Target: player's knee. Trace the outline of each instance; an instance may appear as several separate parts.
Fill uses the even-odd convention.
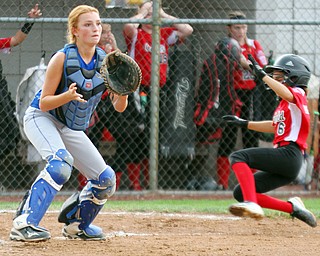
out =
[[[234,188],[233,195],[233,196],[238,202],[242,202],[243,201],[243,197],[241,188],[239,184]]]
[[[245,162],[245,160],[242,156],[239,151],[238,151],[231,153],[229,156],[229,161],[231,166],[236,163],[241,162]]]
[[[62,185],[68,181],[71,175],[73,163],[73,158],[72,156],[67,150],[63,149],[59,149],[54,155],[49,158],[46,168],[47,171],[50,175],[54,182],[56,182],[58,185]]]
[[[114,170],[109,166],[105,169],[105,170],[100,173],[98,180],[90,180],[92,184],[92,192],[94,197],[99,200],[104,200],[110,197],[114,194],[116,187],[116,178]]]

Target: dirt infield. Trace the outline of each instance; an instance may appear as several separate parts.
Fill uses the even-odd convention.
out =
[[[13,213],[6,212],[0,213],[1,222],[0,237],[0,255],[46,255],[50,256],[63,255],[114,255],[118,256],[139,255],[173,256],[178,255],[198,256],[207,255],[273,255],[289,256],[302,255],[320,255],[320,234],[319,227],[311,228],[298,220],[292,220],[284,216],[268,217],[260,221],[236,218],[229,215],[176,214],[160,213],[141,213],[109,212],[103,211],[93,223],[102,227],[107,235],[107,241],[90,242],[71,240],[66,240],[61,234],[62,224],[57,222],[57,212],[48,212],[44,218],[41,224],[51,231],[52,238],[46,242],[34,243],[12,242],[8,238],[11,227]]]

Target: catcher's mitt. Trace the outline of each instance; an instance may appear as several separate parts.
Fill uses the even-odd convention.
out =
[[[116,94],[121,95],[127,95],[137,90],[138,87],[140,86],[142,75],[140,68],[136,62],[129,56],[123,53],[119,50],[116,50],[108,54],[107,54],[103,61],[100,69],[100,73],[104,80],[106,86],[109,91]]]

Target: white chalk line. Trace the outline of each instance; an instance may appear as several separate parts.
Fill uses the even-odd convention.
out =
[[[187,213],[170,213],[148,212],[128,212],[124,211],[112,212],[103,211],[98,214],[101,215],[122,216],[127,215],[133,216],[154,217],[176,218],[187,219],[191,219],[197,218],[195,219],[214,220],[225,220],[234,221],[242,219],[237,217],[222,215],[207,214]],[[142,236],[155,236],[155,233],[135,233],[120,231],[113,231],[115,232],[105,233],[107,238],[123,237]],[[0,210],[0,214],[3,213],[15,213],[15,210]],[[52,239],[59,240],[69,240],[62,236],[60,237],[52,237]],[[0,239],[0,245],[11,243],[13,241],[6,241]],[[59,211],[47,211],[47,213],[59,213]]]
[[[194,218],[198,219],[217,220],[239,220],[240,218],[238,217],[222,215],[205,214],[189,213],[169,213],[149,212],[100,212],[100,214],[111,215],[131,215],[142,216],[149,217],[147,216],[158,217],[178,218]]]
[[[238,220],[242,218],[232,216],[220,215],[208,214],[188,213],[170,213],[150,212],[137,212],[117,211],[113,211],[109,212],[105,211],[101,211],[98,215],[116,215],[114,216],[121,215],[129,215],[142,216],[149,217],[147,216],[158,217],[179,218],[194,218],[198,219],[217,220]],[[13,210],[0,210],[0,214],[3,213],[14,213],[17,211]],[[58,213],[61,211],[47,211],[47,213]]]
[[[105,233],[106,237],[107,238],[124,237],[141,236],[154,236],[158,234],[152,233],[135,233],[120,231],[113,231],[115,232]],[[71,240],[65,237],[61,236],[62,237],[54,237],[51,239],[58,240]]]

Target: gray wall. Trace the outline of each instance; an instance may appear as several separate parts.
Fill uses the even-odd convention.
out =
[[[275,25],[271,26],[259,25],[256,28],[257,32],[256,36],[259,41],[262,42],[266,51],[274,50],[275,56],[283,54],[296,52],[300,54],[310,62],[312,70],[316,75],[320,75],[320,61],[318,57],[320,50],[319,46],[320,40],[320,27],[317,25]],[[315,21],[319,20],[320,14],[320,0],[295,0],[277,1],[277,5],[274,0],[257,0],[257,8],[256,15],[259,20],[271,20],[275,21],[280,20],[290,20],[311,21]]]

